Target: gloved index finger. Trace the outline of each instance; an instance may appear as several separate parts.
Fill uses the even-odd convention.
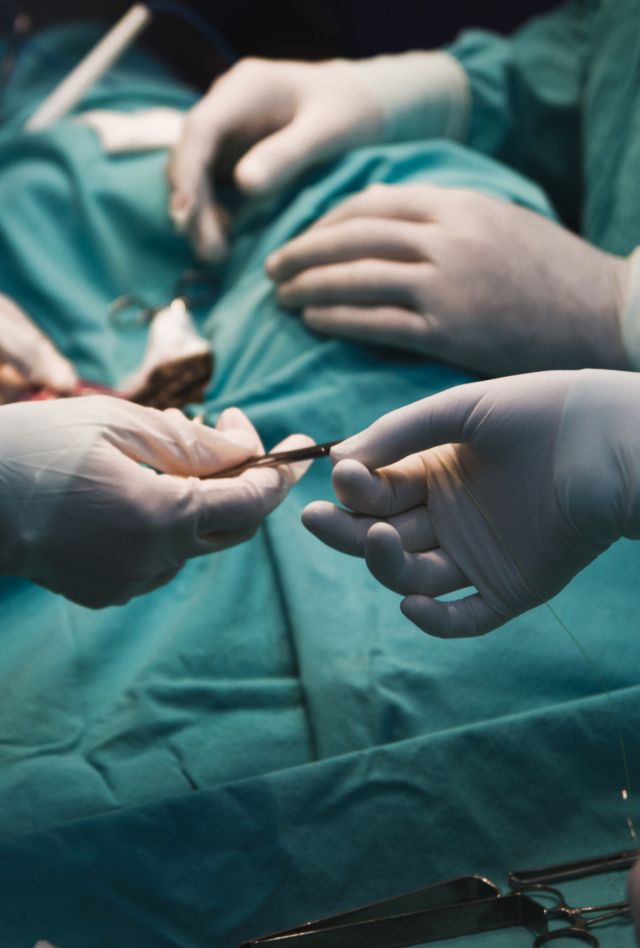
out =
[[[425,466],[419,454],[413,454],[392,465],[371,471],[361,463],[352,459],[347,459],[339,463],[334,470],[333,480],[334,488],[339,499],[349,508],[359,513],[387,518],[425,504],[428,497],[428,484]]]
[[[331,451],[331,458],[334,463],[349,458],[359,461],[371,470],[383,467],[410,455],[444,444],[468,441],[473,431],[473,409],[477,406],[486,390],[488,382],[479,382],[463,385],[434,395],[384,415],[367,428],[337,445]]]

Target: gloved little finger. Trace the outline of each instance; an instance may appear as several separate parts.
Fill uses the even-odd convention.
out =
[[[165,570],[152,580],[147,583],[142,591],[145,594],[153,591],[166,585],[174,579],[182,569],[182,565],[181,567]]]
[[[403,221],[375,219],[365,220],[355,218],[330,227],[311,229],[290,241],[271,254],[266,263],[266,269],[269,276],[278,283],[288,280],[296,273],[314,267],[357,259],[382,259],[415,262],[426,259],[423,250],[423,228],[420,224]]]
[[[489,607],[482,597],[477,593],[457,600],[444,602],[424,596],[412,595],[401,601],[401,610],[406,617],[426,633],[441,638],[460,638],[484,635],[508,621],[511,616],[506,615],[502,616]]]
[[[307,529],[327,545],[347,555],[364,557],[367,535],[373,525],[381,522],[378,518],[352,513],[326,501],[316,501],[306,506],[302,513],[302,522]],[[421,506],[393,517],[386,521],[394,527],[400,536],[404,549],[410,552],[431,549],[438,545],[434,530],[426,506]]]
[[[253,538],[256,534],[260,526],[262,521],[258,521],[253,525],[246,528],[247,529],[218,531],[201,538],[197,551],[193,552],[191,556],[198,556],[209,555],[241,544]]]
[[[368,568],[374,577],[388,588],[404,596],[417,595],[435,597],[461,589],[470,585],[469,581],[458,567],[442,549],[435,549],[425,553],[409,553],[405,551],[399,534],[390,523],[379,522],[371,527],[366,538],[365,556]]]
[[[417,349],[423,353],[426,349],[428,324],[424,316],[403,308],[390,306],[386,307],[336,305],[332,306],[309,306],[303,310],[303,321],[311,330],[326,335],[351,339],[366,343],[394,347]]]
[[[428,497],[428,487],[423,459],[418,455],[412,455],[392,465],[372,471],[358,461],[346,459],[337,464],[333,472],[333,484],[337,497],[354,512],[387,518],[425,504]]]

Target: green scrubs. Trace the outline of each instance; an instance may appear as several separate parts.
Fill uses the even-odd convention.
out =
[[[640,709],[637,585],[640,544],[620,543],[588,568],[553,604],[598,668],[598,674],[546,607],[529,613],[483,640],[443,641],[426,637],[402,618],[396,597],[375,582],[361,561],[334,553],[303,530],[298,518],[305,502],[331,495],[328,461],[319,461],[250,543],[189,564],[170,585],[120,608],[91,612],[24,581],[0,580],[0,943],[21,948],[43,937],[62,948],[229,948],[240,940],[459,874],[484,873],[503,885],[507,869],[630,846],[620,789],[625,783],[616,720],[620,720],[636,783]],[[269,447],[291,430],[306,431],[321,440],[346,436],[392,408],[471,378],[439,363],[312,336],[296,317],[279,309],[262,265],[268,253],[338,201],[374,181],[426,181],[473,188],[551,214],[547,199],[533,183],[490,159],[445,142],[365,149],[307,177],[296,191],[239,209],[231,259],[216,271],[219,289],[215,304],[195,317],[216,351],[217,371],[204,407],[211,420],[230,403],[246,409]],[[0,289],[20,301],[88,379],[113,384],[142,356],[145,334],[115,332],[106,318],[107,304],[121,293],[136,292],[159,304],[181,273],[197,263],[168,220],[164,152],[106,157],[91,129],[68,122],[29,137],[17,125],[55,78],[26,58],[10,96],[7,124],[0,137]],[[87,107],[131,108],[152,103],[188,108],[195,96],[149,62],[132,55],[89,98]],[[49,35],[49,49],[75,59],[90,39],[80,30]],[[597,901],[620,896],[625,881],[581,883],[575,898]],[[462,943],[497,948],[531,944],[523,930]],[[629,944],[629,926],[602,932],[602,948]]]
[[[532,20],[511,37],[505,38],[481,31],[464,32],[450,49],[471,79],[472,111],[468,142],[472,147],[505,161],[543,186],[566,221],[577,227],[588,240],[613,253],[627,254],[640,243],[639,181],[640,155],[640,3],[636,0],[570,0],[548,15]]]

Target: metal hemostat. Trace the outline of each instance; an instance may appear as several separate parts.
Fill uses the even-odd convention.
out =
[[[630,850],[610,855],[565,863],[539,869],[515,870],[507,874],[513,889],[503,895],[494,883],[480,876],[461,877],[330,917],[244,942],[239,948],[260,948],[264,946],[303,948],[402,948],[511,928],[526,928],[533,936],[532,948],[541,948],[559,939],[570,939],[599,948],[599,941],[591,930],[592,926],[629,915],[630,907],[626,900],[595,906],[570,907],[561,892],[548,884],[629,868],[640,855],[640,850]],[[536,894],[546,901],[546,906],[535,899]]]
[[[546,931],[546,909],[523,893],[512,893],[503,897],[493,883],[479,876],[466,876],[431,886],[394,898],[376,903],[329,918],[306,923],[296,928],[257,938],[242,944],[239,948],[260,948],[264,946],[293,946],[303,948],[397,948],[512,927],[524,927],[541,936]]]

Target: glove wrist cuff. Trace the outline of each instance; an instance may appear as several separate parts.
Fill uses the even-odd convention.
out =
[[[622,537],[640,540],[640,376],[631,372],[604,370],[581,370],[565,403],[556,446],[555,477],[559,504],[569,522],[580,535],[604,547]]]
[[[440,137],[462,141],[466,136],[470,107],[470,87],[465,71],[455,58],[448,53],[438,51],[434,52],[410,52],[398,55],[381,56],[355,62],[353,66],[359,78],[383,108],[384,140],[390,142]]]
[[[622,339],[623,346],[631,368],[636,371],[640,371],[640,247],[637,247],[628,259],[629,267],[629,280],[620,316]]]

